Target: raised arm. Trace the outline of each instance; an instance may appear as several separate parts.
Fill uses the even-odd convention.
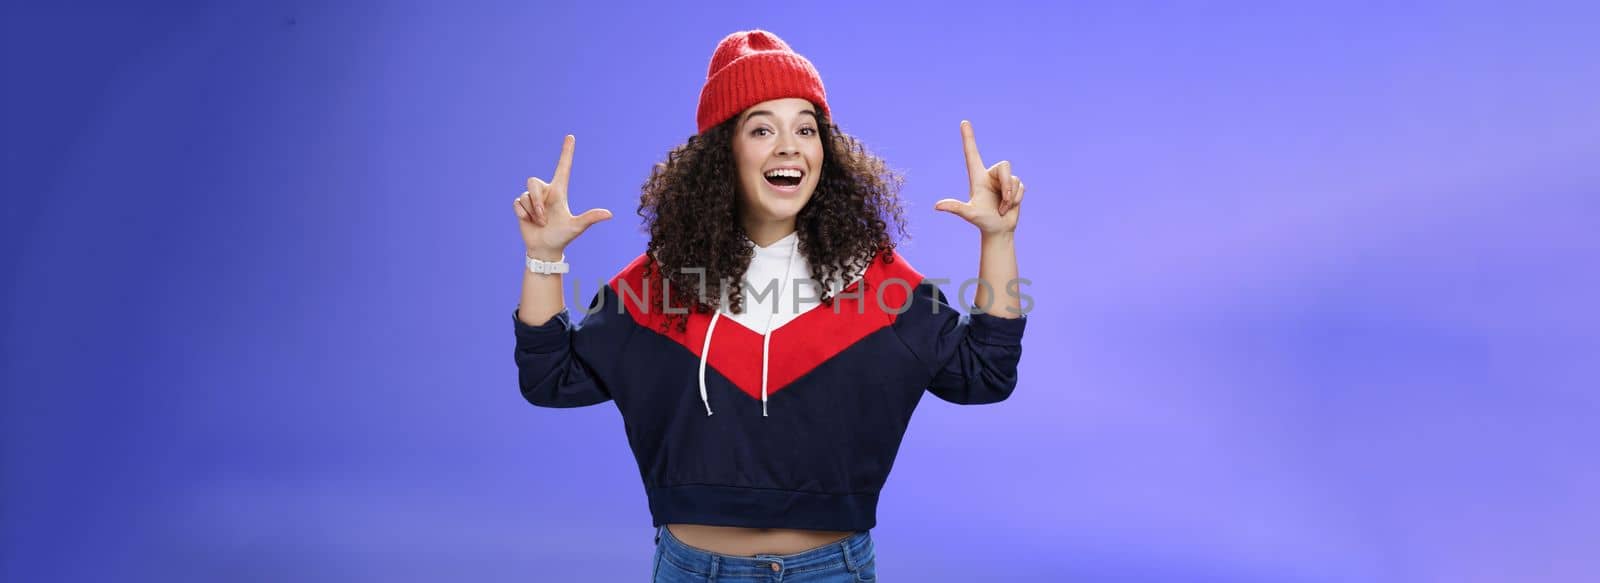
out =
[[[568,245],[595,223],[612,217],[607,209],[591,209],[577,216],[572,214],[568,204],[568,187],[575,137],[567,134],[552,180],[548,184],[536,177],[528,177],[526,190],[513,201],[528,258],[552,262],[561,260]],[[539,274],[524,268],[521,298],[517,317],[530,326],[540,326],[565,308],[563,297],[563,278],[561,274]]]
[[[934,208],[959,216],[980,230],[980,258],[978,276],[986,284],[978,286],[975,304],[986,313],[997,317],[1010,319],[1022,317],[1020,283],[1014,241],[1024,189],[1021,179],[1012,173],[1009,161],[1001,161],[985,169],[970,122],[963,120],[961,124],[964,152],[969,178],[969,200],[965,202],[950,198],[939,200]]]
[[[933,304],[933,315],[908,317],[903,327],[913,349],[927,356],[931,377],[928,389],[942,400],[960,404],[978,404],[1002,401],[1009,397],[1017,384],[1022,335],[1026,325],[1014,242],[1023,190],[1021,179],[1012,173],[1008,160],[984,167],[969,121],[961,122],[961,131],[969,181],[969,200],[944,199],[936,202],[935,209],[956,214],[980,230],[980,252],[979,277],[985,284],[978,286],[975,302],[980,311],[970,314],[948,303],[943,293],[931,284],[918,288],[916,300]]]
[[[522,395],[532,404],[550,407],[577,407],[603,402],[612,397],[603,380],[605,367],[617,352],[609,349],[624,342],[631,330],[631,323],[602,309],[586,316],[581,325],[572,324],[563,299],[562,275],[558,273],[542,274],[524,268],[521,300],[512,317],[516,341],[514,353]],[[591,209],[575,217],[569,210],[567,193],[575,138],[567,135],[552,179],[548,184],[536,177],[527,178],[527,190],[513,201],[528,258],[554,262],[563,259],[564,249],[590,226],[612,216],[606,209]],[[595,301],[603,300],[606,291],[602,288]]]

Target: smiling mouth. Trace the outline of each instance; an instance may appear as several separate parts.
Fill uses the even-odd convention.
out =
[[[765,180],[771,185],[782,188],[791,188],[799,185],[801,181],[801,177],[782,176],[764,176]]]

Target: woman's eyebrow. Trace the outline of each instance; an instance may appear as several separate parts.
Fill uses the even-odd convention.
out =
[[[764,115],[772,117],[776,117],[773,112],[765,110],[758,110],[750,113],[746,116],[745,121],[748,121],[753,118],[760,115]],[[815,112],[811,110],[804,110],[799,113],[812,115],[814,121],[817,117]]]

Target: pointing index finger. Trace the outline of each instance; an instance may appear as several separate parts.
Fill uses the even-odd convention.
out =
[[[961,123],[961,131],[963,140],[964,152],[969,179],[975,181],[982,177],[987,175],[987,171],[979,153],[970,121],[964,120]]]
[[[552,181],[552,185],[559,185],[559,188],[563,189],[567,186],[570,172],[575,139],[573,135],[569,134],[565,136],[560,157]]]

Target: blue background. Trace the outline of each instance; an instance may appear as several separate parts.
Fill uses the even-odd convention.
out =
[[[510,203],[530,174],[550,179],[564,133],[578,136],[571,188],[574,210],[605,206],[617,214],[568,249],[584,297],[643,248],[636,200],[651,165],[693,133],[696,100],[714,44],[729,31],[772,29],[820,68],[839,124],[906,173],[911,238],[901,249],[923,273],[958,280],[976,275],[977,233],[932,202],[966,193],[958,121],[971,118],[987,163],[1009,158],[1029,186],[1018,256],[1035,302],[1017,393],[1000,405],[961,407],[925,398],[885,489],[875,536],[887,580],[1286,581],[1571,581],[1600,579],[1600,397],[1600,45],[1595,4],[1369,3],[824,4],[395,3],[168,3],[11,5],[4,20],[5,153],[2,580],[11,581],[461,581],[646,580],[653,531],[616,408],[534,409],[517,394],[510,315],[520,290],[521,250]]]

